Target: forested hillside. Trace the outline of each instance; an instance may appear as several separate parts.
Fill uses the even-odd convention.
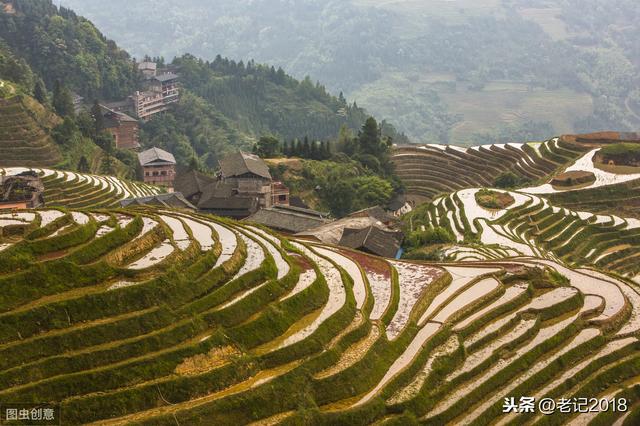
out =
[[[91,117],[87,113],[76,116],[74,109],[71,91],[59,79],[54,81],[51,94],[47,91],[42,75],[31,68],[26,59],[15,53],[0,37],[0,166],[56,167],[95,173],[108,173],[121,176],[136,176],[132,154],[124,153],[106,152],[105,135],[94,134],[90,129],[93,125]],[[120,159],[128,159],[128,164],[124,164]]]
[[[0,37],[13,51],[27,62],[35,73],[43,79],[47,87],[52,88],[57,80],[63,81],[81,95],[90,98],[117,98],[125,96],[135,89],[138,81],[138,75],[134,64],[126,52],[118,48],[114,42],[105,38],[90,22],[66,8],[57,8],[50,1],[34,0],[8,1],[0,4],[11,4],[10,12],[0,13]]]
[[[368,116],[364,110],[340,96],[333,96],[319,83],[306,79],[299,81],[289,76],[280,68],[218,57],[209,63],[188,54],[165,63],[163,58],[157,58],[161,66],[169,65],[179,73],[182,86],[182,99],[166,114],[143,125],[141,136],[142,146],[156,145],[174,152],[180,166],[195,165],[201,168],[215,168],[221,155],[238,148],[249,150],[262,135],[273,135],[282,139],[307,138],[318,140],[336,139],[342,126],[358,131]],[[135,157],[129,152],[118,152],[109,137],[99,130],[90,111],[77,114],[72,104],[72,93],[79,94],[90,107],[96,101],[122,100],[141,88],[142,77],[130,55],[104,36],[90,21],[63,7],[57,7],[49,0],[33,0],[15,1],[1,0],[0,5],[0,78],[15,82],[25,94],[35,97],[39,102],[66,120],[49,134],[59,145],[65,158],[58,165],[84,172],[124,173],[132,178],[135,174]],[[386,122],[382,133],[400,142],[408,141]],[[50,159],[45,166],[54,165]]]
[[[308,79],[299,81],[287,75],[283,70],[250,61],[246,64],[218,56],[211,62],[200,60],[191,55],[185,55],[174,60],[171,65],[179,71],[184,92],[181,102],[168,114],[146,124],[143,129],[143,144],[160,146],[173,151],[179,163],[186,164],[195,156],[203,167],[215,168],[219,156],[228,151],[239,148],[250,150],[261,135],[273,135],[282,139],[309,138],[313,140],[325,140],[336,139],[342,126],[358,131],[369,115],[355,104],[349,104],[342,95],[337,97],[329,94],[323,86]],[[392,125],[385,122],[382,128],[383,134],[400,143],[407,143],[408,139],[403,134],[398,134]]]
[[[332,91],[343,92],[380,118],[387,118],[416,141],[465,143],[547,138],[551,134],[600,130],[604,128],[632,130],[640,126],[638,24],[640,10],[635,0],[458,0],[445,1],[321,0],[290,1],[284,0],[183,0],[135,1],[67,0],[63,3],[71,5],[97,22],[108,33],[136,55],[152,52],[169,58],[187,52],[212,60],[217,54],[281,66],[299,79],[309,74],[314,82],[318,78]]]

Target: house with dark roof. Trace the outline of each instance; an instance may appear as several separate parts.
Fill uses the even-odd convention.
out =
[[[258,211],[246,219],[246,221],[264,225],[277,231],[292,234],[309,230],[332,222],[328,218],[328,214],[308,209],[289,206],[275,205],[269,208],[265,208]]]
[[[396,194],[391,200],[386,207],[386,209],[389,213],[395,217],[399,217],[403,215],[412,211],[413,207],[411,203],[407,200],[405,194]]]
[[[236,190],[238,195],[258,198],[260,208],[268,208],[275,204],[289,205],[289,189],[280,182],[274,182],[270,173],[267,165],[259,156],[240,151],[227,156],[219,162],[220,166],[220,177],[224,182],[233,186]]]
[[[179,76],[171,72],[166,72],[161,74],[157,74],[152,80],[158,86],[160,91],[162,94],[164,104],[167,105],[177,102],[179,99],[179,89],[178,82]]]
[[[111,110],[118,112],[129,113],[127,114],[133,115],[133,105],[131,99],[127,97],[127,99],[109,102],[105,102],[100,104]]]
[[[144,173],[144,182],[151,184],[165,187],[172,190],[174,185],[176,161],[174,155],[159,148],[154,147],[138,154],[139,161]]]
[[[390,225],[391,223],[395,222],[395,218],[386,211],[386,210],[379,206],[376,206],[368,208],[352,213],[347,216],[352,218],[363,217],[370,217],[386,225]]]
[[[208,185],[202,195],[197,205],[198,209],[205,212],[219,216],[230,217],[236,219],[242,219],[248,217],[260,209],[259,198],[256,196],[238,194],[236,187],[232,184],[220,180]]]
[[[198,208],[198,210],[219,216],[231,217],[237,219],[242,219],[247,217],[259,210],[259,198],[254,194],[240,194],[237,188],[236,183],[232,181],[227,182],[220,177],[212,177],[196,171],[190,171],[183,173],[179,173],[174,183],[175,190],[183,194],[186,199]]]
[[[34,171],[26,171],[17,175],[7,176],[0,175],[0,210],[30,209],[40,207],[44,205],[44,199],[43,195],[45,188],[39,176]]]
[[[227,155],[225,158],[219,161],[220,166],[220,170],[224,179],[256,179],[260,180],[271,181],[272,177],[270,173],[267,165],[259,156],[241,151]]]
[[[382,257],[391,258],[395,258],[400,250],[403,239],[403,235],[401,232],[388,230],[376,225],[372,225],[368,227],[360,229],[348,228],[344,229],[339,245]]]
[[[289,199],[289,189],[280,182],[274,182],[266,164],[262,159],[255,155],[242,152],[237,152],[229,155],[219,161],[219,170],[215,178],[196,171],[190,171],[178,174],[174,183],[174,188],[183,194],[187,200],[196,206],[199,210],[216,215],[230,217],[237,219],[243,219],[253,215],[261,209],[279,205],[288,205]]]
[[[179,171],[174,182],[174,187],[176,191],[182,193],[186,199],[195,205],[197,205],[202,198],[202,195],[209,186],[214,184],[219,180],[214,177],[209,176],[194,170],[183,173]]]
[[[147,63],[146,67],[147,79],[145,82],[145,90],[141,91],[136,91],[130,98],[137,117],[142,120],[148,120],[155,115],[166,111],[172,103],[178,102],[180,97],[179,81],[179,76],[172,72],[167,71],[163,72],[157,71],[155,73]]]
[[[139,140],[139,127],[138,120],[133,118],[122,112],[116,111],[104,105],[100,105],[103,117],[104,129],[110,133],[114,138],[117,149],[137,149],[140,147]]]
[[[120,201],[121,207],[144,206],[157,206],[161,207],[196,210],[196,207],[192,204],[179,192],[172,192],[174,193],[160,194],[152,196],[127,199]]]

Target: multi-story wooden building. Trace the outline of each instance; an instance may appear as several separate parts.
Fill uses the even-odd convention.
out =
[[[164,103],[168,105],[179,101],[179,87],[178,82],[179,76],[175,74],[170,72],[165,72],[167,73],[160,74],[154,77],[153,81],[155,86],[159,86],[163,97]]]
[[[101,105],[105,130],[112,134],[117,148],[120,149],[137,149],[140,147],[139,140],[139,127],[138,120],[135,119],[122,112],[115,111],[103,105]]]
[[[157,72],[157,65],[155,62],[146,61],[138,63],[138,70],[141,71],[145,78],[151,78],[156,76]]]
[[[179,101],[179,94],[178,75],[170,72],[156,75],[148,79],[146,83],[146,90],[141,92],[139,91],[131,96],[134,109],[138,118],[145,121],[157,114],[167,110],[171,104]]]
[[[279,204],[288,205],[289,199],[289,189],[280,182],[274,182],[266,164],[261,158],[256,155],[243,152],[238,152],[225,157],[220,163],[220,174],[225,183],[232,185],[239,195],[258,197],[260,208],[268,208],[275,204]]]
[[[171,104],[178,102],[180,97],[179,76],[174,72],[176,68],[159,68],[155,62],[145,61],[138,64],[138,69],[144,77],[141,89],[137,91],[124,100],[104,104],[110,109],[117,112],[127,112],[135,116],[141,120],[146,121],[159,114],[167,110]]]
[[[285,186],[282,182],[278,181],[273,181],[271,187],[271,199],[272,199],[271,203],[273,206],[277,205],[286,206],[290,206],[290,192],[289,188]]]
[[[142,91],[144,92],[137,91],[131,98],[133,103],[133,107],[138,118],[145,121],[149,120],[150,118],[159,113],[166,111],[168,107],[165,103],[161,92],[155,91]]]
[[[280,182],[274,182],[264,161],[257,156],[242,152],[237,152],[226,157],[220,161],[220,170],[216,177],[210,177],[194,171],[182,174],[176,181],[175,188],[181,193],[200,210],[213,214],[241,219],[249,216],[264,208],[269,208],[275,205],[289,205],[289,189]]]
[[[173,190],[176,171],[176,164],[175,157],[170,153],[156,147],[154,147],[138,154],[140,164],[143,170],[145,183],[166,187],[169,191]]]

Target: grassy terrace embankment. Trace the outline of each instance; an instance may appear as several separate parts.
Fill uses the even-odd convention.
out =
[[[0,166],[35,166],[46,167],[55,165],[62,160],[62,156],[57,146],[49,134],[51,129],[61,121],[58,117],[48,111],[33,99],[24,95],[18,95],[5,99],[0,99]]]
[[[422,202],[434,200],[438,195],[448,194],[464,188],[491,187],[502,173],[511,173],[524,182],[534,183],[543,181],[553,174],[574,161],[588,151],[590,147],[554,139],[538,144],[511,144],[491,145],[468,148],[439,145],[411,146],[399,146],[394,148],[393,160],[398,175],[405,184],[409,198]]]
[[[0,227],[22,222],[26,234],[0,240],[0,400],[4,402],[52,401],[60,404],[67,423],[130,424],[371,424],[382,421],[436,424],[476,421],[505,416],[499,409],[506,394],[570,395],[589,387],[632,395],[632,410],[637,411],[631,386],[621,385],[638,379],[638,344],[640,296],[635,285],[591,271],[574,271],[545,259],[469,264],[425,264],[385,260],[339,248],[286,239],[255,227],[213,217],[177,211],[142,208],[130,210],[47,210],[0,217]],[[571,372],[571,381],[561,378]]]
[[[44,198],[47,206],[57,207],[61,206],[73,208],[90,208],[113,207],[119,206],[119,202],[124,199],[150,196],[159,194],[164,191],[160,188],[138,182],[129,181],[109,176],[92,175],[48,169],[17,167],[12,168],[0,168],[0,174],[14,175],[27,170],[32,170],[39,174],[45,187]]]
[[[442,227],[448,229],[462,246],[449,249],[446,253],[457,261],[499,259],[517,256],[538,256],[554,260],[558,259],[570,265],[596,267],[633,279],[640,273],[640,223],[637,219],[605,214],[595,214],[585,211],[577,211],[555,206],[545,199],[535,195],[512,192],[508,193],[516,202],[503,209],[488,208],[479,204],[477,199],[480,189],[467,189],[436,199],[433,203],[422,205],[411,214],[411,222],[415,228]]]

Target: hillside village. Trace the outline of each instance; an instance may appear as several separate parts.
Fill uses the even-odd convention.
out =
[[[32,416],[26,406],[54,408],[60,424],[237,425],[447,425],[470,424],[637,425],[640,411],[640,133],[608,131],[463,147],[452,144],[411,144],[384,131],[386,123],[360,116],[355,131],[344,124],[335,138],[279,137],[266,133],[242,143],[232,139],[241,125],[219,115],[213,104],[194,94],[193,74],[199,75],[210,92],[226,78],[209,74],[221,67],[238,71],[240,65],[221,59],[213,64],[187,58],[165,66],[163,60],[136,62],[95,30],[88,21],[45,0],[0,1],[0,24],[11,23],[0,30],[0,424],[12,413]],[[95,73],[69,72],[69,79],[48,79],[15,35],[30,22],[41,22],[43,38],[60,25],[76,38],[48,45],[51,73],[57,72],[58,51],[73,68],[67,49],[94,53]],[[303,87],[331,105],[343,120],[361,110],[274,70],[242,65],[259,97],[266,84],[257,74],[280,80],[280,88]],[[545,412],[521,408],[519,398],[578,401],[588,395],[608,409]],[[212,139],[180,129],[195,114],[199,118],[191,123]],[[83,51],[87,38],[95,44]],[[242,79],[233,75],[237,90]]]
[[[268,165],[257,155],[240,151],[228,155],[219,161],[219,166],[212,176],[193,170],[179,170],[173,154],[157,147],[143,149],[139,141],[140,123],[155,117],[159,117],[175,103],[179,101],[180,93],[177,70],[158,69],[155,63],[147,61],[137,64],[145,82],[146,91],[137,91],[125,100],[114,102],[97,103],[99,109],[95,111],[78,95],[73,95],[75,112],[101,113],[102,128],[113,137],[116,149],[135,152],[141,170],[142,180],[145,184],[162,188],[166,195],[122,200],[123,205],[134,205],[166,204],[167,200],[178,200],[181,206],[192,210],[240,220],[244,219],[267,226],[280,232],[306,235],[321,241],[362,249],[373,254],[395,257],[399,255],[403,237],[397,217],[399,210],[407,210],[409,204],[401,203],[393,206],[376,206],[352,213],[344,219],[336,220],[328,213],[311,210],[299,197],[291,197],[290,190],[280,181],[273,179]],[[47,202],[44,198],[36,207],[41,207]],[[37,192],[42,199],[43,189]],[[4,208],[12,207],[7,203]]]
[[[156,63],[148,61],[135,64],[143,77],[143,91],[136,91],[123,100],[112,102],[99,102],[100,112],[103,117],[103,128],[113,136],[116,148],[137,150],[140,146],[139,137],[140,130],[139,121],[147,121],[168,110],[172,104],[180,101],[179,76],[169,69],[158,69]],[[78,94],[72,93],[75,113],[90,111],[91,105],[86,103],[84,98]]]

